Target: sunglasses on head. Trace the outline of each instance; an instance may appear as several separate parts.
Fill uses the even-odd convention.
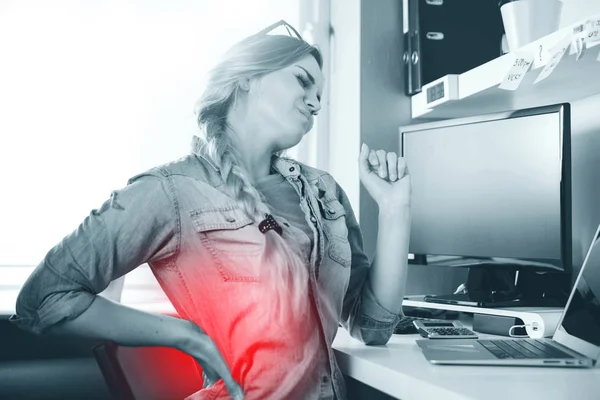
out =
[[[257,36],[262,35],[267,35],[271,33],[277,29],[278,27],[283,26],[286,30],[289,35],[289,36],[294,37],[300,40],[304,40],[303,39],[296,29],[285,21],[284,20],[280,20],[280,21],[270,25],[256,34]]]

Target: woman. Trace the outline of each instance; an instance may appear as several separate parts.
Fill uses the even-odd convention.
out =
[[[375,259],[371,264],[363,252],[361,232],[345,194],[330,175],[281,156],[282,151],[297,144],[312,127],[314,115],[318,114],[323,87],[322,60],[319,51],[298,37],[266,34],[271,27],[236,44],[212,71],[196,112],[203,137],[195,140],[191,155],[133,177],[125,188],[114,192],[99,210],[93,210],[80,226],[51,250],[29,278],[18,296],[16,314],[10,319],[23,329],[39,334],[75,334],[133,346],[171,346],[191,355],[202,365],[206,387],[189,398],[194,399],[236,398],[259,399],[345,399],[345,386],[331,347],[340,322],[354,337],[368,344],[386,344],[400,318],[406,273],[410,202],[410,183],[404,161],[392,153],[370,151],[364,143],[360,151],[359,172],[362,183],[379,206],[379,232]],[[145,313],[97,296],[110,282],[147,262],[181,318]]]

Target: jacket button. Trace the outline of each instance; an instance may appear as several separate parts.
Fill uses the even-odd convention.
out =
[[[329,213],[334,214],[336,213],[336,210],[334,209],[329,209],[329,211],[328,209]]]
[[[226,221],[232,223],[236,221],[236,219],[232,217],[226,217]]]
[[[310,217],[311,222],[315,223],[316,222],[316,218],[313,216]]]

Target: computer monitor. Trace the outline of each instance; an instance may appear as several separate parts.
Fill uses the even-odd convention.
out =
[[[471,267],[475,266],[500,267],[512,266],[521,270],[552,271],[571,272],[571,209],[570,108],[568,103],[515,111],[417,124],[400,128],[400,152],[407,162],[412,184],[412,222],[409,250],[421,262],[433,265]]]

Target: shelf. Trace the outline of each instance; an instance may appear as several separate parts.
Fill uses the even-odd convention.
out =
[[[569,45],[567,51],[550,76],[538,83],[534,82],[561,43],[568,43],[575,35],[578,27],[595,24],[595,30],[600,24],[600,13],[583,19],[576,23],[482,65],[459,75],[448,75],[424,86],[422,92],[411,97],[412,117],[422,119],[441,119],[461,117],[533,107],[577,100],[600,93],[600,63],[599,59],[600,40],[586,42],[586,49],[577,61],[577,52],[573,45]],[[533,55],[533,63],[517,90],[513,91],[498,88],[516,59],[523,55]],[[443,84],[445,96],[438,100],[427,102],[427,89]]]

